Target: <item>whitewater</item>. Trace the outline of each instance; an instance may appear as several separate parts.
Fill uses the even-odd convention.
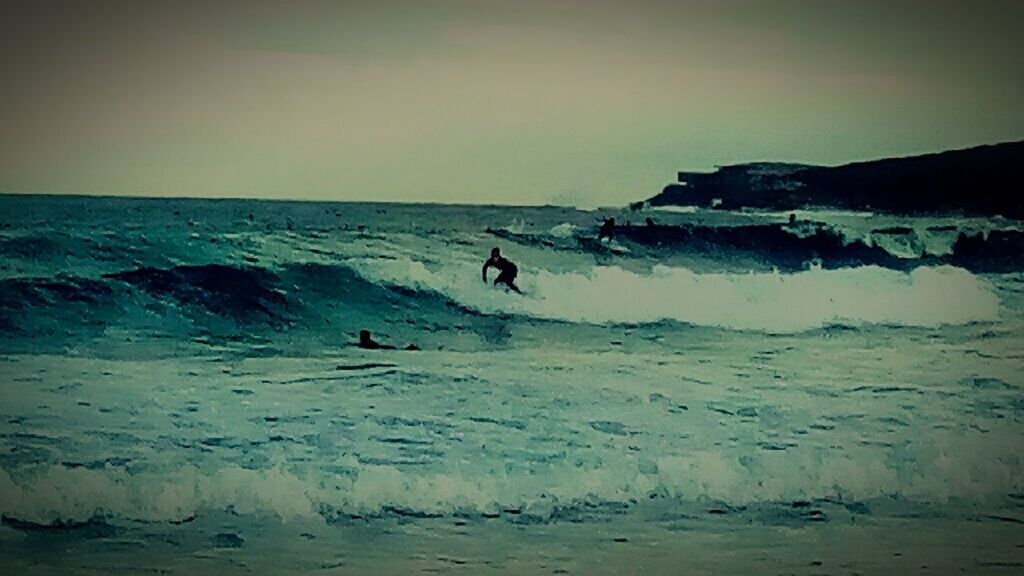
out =
[[[0,196],[0,555],[10,573],[406,573],[623,574],[646,573],[1010,573],[1024,564],[1024,426],[1024,275],[1003,243],[1021,223],[1000,218],[918,217],[802,210],[800,227],[785,228],[788,213],[582,211],[557,207],[497,207]],[[481,282],[481,265],[494,245],[519,266],[522,297]],[[635,231],[605,242],[592,238],[609,215]],[[353,345],[363,328],[396,350],[363,350]],[[752,247],[732,241],[745,230],[773,239]]]

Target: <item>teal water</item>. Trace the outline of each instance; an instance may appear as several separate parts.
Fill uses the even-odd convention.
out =
[[[948,264],[887,267],[809,261],[804,269],[783,271],[753,255],[716,247],[701,251],[589,239],[605,214],[567,209],[171,200],[5,197],[0,243],[4,257],[0,287],[0,434],[0,555],[21,569],[45,572],[163,569],[170,571],[246,571],[599,573],[671,572],[678,564],[693,572],[902,573],[943,569],[998,573],[1020,565],[1024,470],[1021,272],[986,272]],[[936,233],[898,241],[882,233],[874,243],[905,259],[912,241],[949,250],[948,226],[969,231],[1014,229],[1011,221],[811,213],[852,239],[898,225]],[[479,266],[495,244],[519,266],[524,298],[483,284]],[[724,227],[785,220],[786,214],[654,213],[658,222]],[[399,348],[414,343],[420,351],[362,350],[351,346],[360,328]],[[616,212],[619,222],[651,216]]]

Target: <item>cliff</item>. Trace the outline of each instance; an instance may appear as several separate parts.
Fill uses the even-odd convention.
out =
[[[982,215],[1000,215],[1016,218],[1024,218],[1024,195],[1018,173],[1024,165],[1024,141],[1020,141],[919,156],[854,163],[835,167],[825,167],[775,163],[755,163],[723,167],[712,173],[679,172],[678,183],[669,185],[659,194],[648,201],[650,205],[716,206],[723,209],[754,208],[786,210],[811,206],[910,214],[953,212]]]

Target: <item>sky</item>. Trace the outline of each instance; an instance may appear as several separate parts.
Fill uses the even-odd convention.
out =
[[[704,170],[741,161],[775,160],[829,165],[1024,139],[1024,1],[861,0],[497,1],[490,0],[145,2],[4,0],[0,35],[0,192],[599,206],[614,206],[653,196],[681,170]]]

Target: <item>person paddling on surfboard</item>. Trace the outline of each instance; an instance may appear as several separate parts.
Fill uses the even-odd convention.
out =
[[[395,346],[378,343],[372,337],[370,332],[364,329],[359,331],[359,341],[354,345],[362,349],[375,350],[396,350]],[[422,349],[414,344],[409,344],[403,349],[407,351],[418,351]]]
[[[370,332],[367,330],[360,330],[359,335],[359,342],[356,344],[359,348],[375,350],[395,350],[394,346],[387,345],[376,342],[372,337]]]
[[[499,274],[494,281],[494,286],[502,284],[519,294],[523,294],[514,282],[518,272],[516,265],[507,259],[501,256],[499,248],[495,247],[491,251],[490,257],[483,266],[482,273],[483,282],[487,283],[487,274],[488,268],[493,266],[499,270]]]

